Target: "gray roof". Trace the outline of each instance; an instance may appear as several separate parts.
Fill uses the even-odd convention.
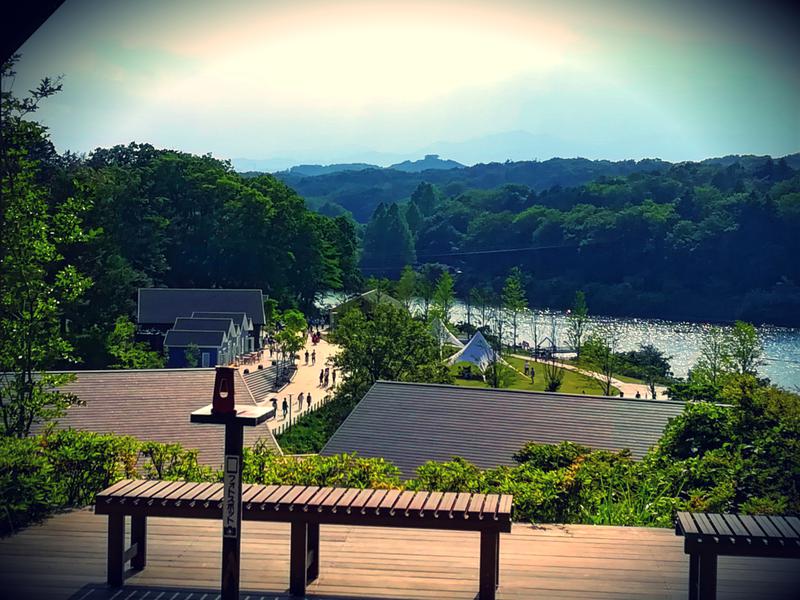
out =
[[[446,461],[458,455],[483,468],[515,464],[511,456],[527,442],[556,443],[567,440],[597,449],[619,450],[628,447],[635,458],[641,458],[659,439],[669,419],[682,413],[684,404],[679,402],[532,392],[486,388],[469,388],[445,385],[390,382],[376,382],[320,452],[323,456],[352,451],[368,457],[383,457],[395,463],[407,478],[413,477],[417,467],[429,460]]]
[[[177,317],[188,316],[195,312],[242,312],[247,314],[255,325],[263,325],[265,321],[262,290],[256,289],[187,289],[165,288],[139,288],[137,322],[141,324],[172,324]]]
[[[164,341],[164,347],[185,347],[191,344],[195,344],[199,347],[218,348],[222,346],[225,338],[226,332],[222,331],[204,331],[178,330],[172,329],[167,332]]]
[[[193,311],[191,317],[194,318],[227,318],[232,319],[237,326],[242,325],[246,325],[248,317],[246,313],[242,312],[216,311]]]
[[[193,369],[178,369],[75,371],[76,380],[63,386],[62,390],[76,395],[84,404],[71,406],[58,421],[58,427],[133,436],[139,440],[181,444],[185,448],[199,449],[199,462],[217,468],[221,467],[224,450],[224,430],[220,426],[190,423],[189,416],[191,412],[211,403],[215,378],[215,368]],[[244,428],[244,445],[251,448],[260,438],[277,453],[282,453],[267,425]],[[253,397],[237,371],[235,378],[235,404],[256,405]],[[33,426],[33,433],[41,433],[43,424]]]
[[[234,326],[232,318],[206,318],[180,317],[175,320],[173,330],[194,331],[216,331],[229,332]]]

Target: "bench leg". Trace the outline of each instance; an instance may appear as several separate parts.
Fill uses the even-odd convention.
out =
[[[124,534],[125,526],[124,515],[120,514],[109,514],[108,519],[108,536],[107,559],[107,585],[114,587],[118,587],[122,586],[124,578]]]
[[[499,532],[496,538],[496,570],[495,577],[496,587],[500,586],[499,585],[500,560],[500,537]]]
[[[307,582],[311,582],[317,579],[319,575],[319,564],[320,558],[319,551],[320,523],[308,523],[307,548]]]
[[[308,523],[304,522],[292,522],[291,527],[290,542],[291,546],[290,551],[290,594],[294,596],[305,596],[307,569],[308,533]]]
[[[717,554],[704,553],[699,555],[699,565],[698,600],[715,600],[716,596],[717,574]]]
[[[689,568],[689,592],[688,596],[689,600],[698,600],[699,589],[698,588],[699,562],[700,558],[699,553],[691,553],[689,559],[690,559]]]
[[[146,564],[146,516],[131,516],[131,545],[137,545],[137,554],[131,558],[131,567],[136,570],[141,570],[145,568]]]
[[[481,531],[480,550],[479,593],[480,600],[495,600],[498,581],[497,577],[499,558],[498,552],[499,544],[499,531]]]

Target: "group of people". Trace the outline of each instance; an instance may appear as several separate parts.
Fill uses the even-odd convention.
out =
[[[312,349],[311,353],[310,354],[308,350],[305,350],[304,359],[305,357],[305,365],[310,365],[308,364],[314,365],[316,361],[316,349]],[[309,364],[309,360],[310,358],[311,362]]]
[[[336,383],[336,370],[329,367],[325,367],[324,369],[321,369],[319,379],[319,387],[328,388],[332,378],[332,381],[334,387]]]
[[[302,392],[298,394],[298,406],[297,408],[298,412],[302,411],[304,400],[309,411],[312,404],[312,396],[310,392],[305,394]],[[284,397],[282,403],[282,411],[283,419],[286,419],[290,406],[290,399]],[[272,399],[273,408],[277,411],[277,399]]]
[[[530,376],[531,382],[532,383],[534,382],[535,374],[535,370],[533,365],[527,360],[524,363],[524,373],[526,376]]]

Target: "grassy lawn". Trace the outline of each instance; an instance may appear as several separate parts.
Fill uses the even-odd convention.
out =
[[[616,373],[612,376],[622,382],[629,383],[646,385],[645,381],[640,379]],[[596,370],[589,366],[581,363],[573,358],[563,361],[583,369],[591,371]]]
[[[599,381],[581,374],[565,370],[564,378],[559,392],[567,393],[597,395],[603,395],[602,387]],[[545,387],[543,368],[541,364],[536,364],[536,375],[533,383],[521,373],[515,372],[509,389],[514,389],[530,391],[544,391]],[[457,364],[450,368],[455,378],[455,384],[464,387],[474,387],[483,388],[487,385],[482,380],[469,380],[461,379],[456,376],[460,370]],[[504,357],[507,362],[520,371],[524,371],[524,360],[513,357]],[[618,394],[617,390],[613,387],[612,394]]]

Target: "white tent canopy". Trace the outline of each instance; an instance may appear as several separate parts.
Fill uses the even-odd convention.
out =
[[[496,354],[479,330],[461,350],[448,359],[448,364],[451,365],[461,362],[467,362],[476,365],[481,371],[485,371],[488,366],[492,363]]]
[[[441,319],[437,317],[431,322],[430,329],[431,333],[440,345],[448,344],[456,347],[457,348],[463,348],[464,344],[448,329]]]

